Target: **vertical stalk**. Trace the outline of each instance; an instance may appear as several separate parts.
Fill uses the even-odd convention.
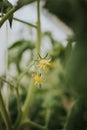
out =
[[[30,111],[31,103],[34,91],[34,82],[32,81],[31,85],[30,85],[26,99],[23,107],[21,112],[20,112],[17,120],[15,125],[14,130],[18,130],[22,123],[26,118],[26,117]]]
[[[0,110],[4,121],[6,125],[6,129],[8,130],[12,130],[10,120],[7,112],[6,109],[2,96],[1,91],[0,92]]]
[[[40,50],[41,38],[41,28],[40,15],[40,0],[37,0],[37,41],[36,46],[37,50],[37,54],[40,54]]]
[[[34,82],[33,80],[29,88],[27,97],[22,110],[23,114],[22,113],[23,119],[24,119],[26,115],[30,112],[31,102],[33,97],[34,91]]]
[[[30,111],[31,103],[33,97],[34,91],[34,81],[32,81],[31,85],[30,85],[26,99],[23,107],[20,115],[19,116],[14,128],[14,130],[18,130],[22,123],[23,122]],[[37,0],[37,43],[36,44],[37,54],[40,54],[40,50],[41,38],[41,30],[40,15],[40,0]]]
[[[29,112],[30,108],[33,95],[34,91],[34,81],[32,81],[31,86],[29,88],[27,97],[22,110],[23,113],[22,114],[23,120]],[[41,29],[40,16],[40,0],[37,0],[37,15],[38,19],[37,24],[37,54],[40,53],[40,49],[41,37]]]
[[[29,88],[27,97],[24,105],[22,111],[23,109],[22,113],[23,112],[22,114],[23,120],[29,112],[30,108],[33,95],[34,91],[34,81],[32,81],[30,88]],[[40,53],[40,49],[41,37],[41,29],[40,16],[40,0],[37,0],[37,15],[38,19],[37,24],[37,54]]]

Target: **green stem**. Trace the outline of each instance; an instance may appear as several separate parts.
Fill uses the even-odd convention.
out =
[[[0,21],[0,29],[1,27],[4,23],[14,12],[18,10],[22,7],[26,5],[36,1],[37,0],[28,0],[30,1],[25,1],[20,3],[21,2],[17,2],[19,3],[18,5],[14,7],[6,13]],[[22,3],[22,4],[21,5],[21,3]]]
[[[6,125],[7,130],[12,130],[11,123],[7,112],[6,109],[2,96],[1,91],[0,94],[0,110],[4,121]]]
[[[31,23],[27,22],[23,20],[21,20],[17,18],[14,17],[13,19],[17,21],[25,24],[34,28],[37,28],[37,26]]]
[[[17,130],[19,128],[22,122],[22,119],[24,119],[24,110],[23,111],[20,108],[19,114],[16,122],[14,127],[14,130]],[[34,63],[31,64],[27,66],[27,68],[19,76],[18,80],[17,81],[16,87],[18,87],[21,80],[25,74],[26,74],[30,67],[34,64]],[[24,108],[25,106],[28,107],[26,104],[28,102],[29,105],[30,99],[29,99],[29,96],[30,96],[31,89],[30,88],[32,88],[32,83],[28,91],[27,97],[23,109],[26,109],[26,108]],[[28,102],[28,99],[29,99],[29,102]],[[25,116],[27,116],[27,114]],[[29,109],[27,108],[27,109]],[[19,92],[18,92],[19,93]],[[18,94],[19,95],[19,94]],[[26,111],[26,110],[25,110]]]
[[[27,96],[23,107],[21,112],[15,125],[15,129],[13,130],[18,130],[24,120],[25,120],[26,116],[28,116],[28,114],[30,111],[31,103],[34,92],[34,81],[32,81],[31,86],[29,88]]]
[[[31,86],[29,88],[27,96],[23,107],[21,112],[18,117],[17,121],[15,125],[14,130],[18,130],[22,124],[24,120],[25,120],[27,115],[28,115],[30,111],[31,103],[33,97],[34,91],[34,81],[32,81]],[[40,0],[37,0],[37,15],[38,19],[37,24],[37,42],[36,46],[37,50],[37,54],[40,54],[40,50],[41,36],[41,31],[40,16]],[[21,79],[20,77],[19,79]]]
[[[12,9],[8,11],[6,15],[4,15],[2,19],[0,21],[0,29],[1,27],[8,18],[18,9],[15,7],[12,8]]]
[[[40,50],[41,38],[41,28],[40,15],[40,0],[37,0],[37,42],[36,46],[37,50],[37,54],[40,54]]]
[[[30,120],[27,121],[22,124],[22,128],[23,127],[27,125],[28,127],[28,125],[39,129],[42,130],[48,130],[48,129],[39,124],[36,123]]]
[[[22,113],[23,116],[23,120],[30,111],[31,103],[34,92],[34,82],[33,80],[29,88],[26,100],[22,109],[23,115]]]
[[[22,73],[21,72],[17,80],[17,86],[19,86],[19,84],[24,75],[27,73],[34,63],[33,61],[33,63],[29,64]]]
[[[11,88],[15,88],[15,85],[14,85],[4,78],[2,77],[0,77],[0,81],[1,80],[7,83]]]

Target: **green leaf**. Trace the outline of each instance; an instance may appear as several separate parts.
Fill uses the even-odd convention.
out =
[[[23,40],[19,41],[18,41],[14,43],[14,44],[9,47],[9,49],[11,49],[16,48],[21,46],[24,42]]]
[[[32,49],[34,48],[34,45],[32,41],[22,40],[16,42],[8,48],[11,50],[12,49],[18,48],[18,50],[20,46],[21,48],[19,49],[24,48],[28,46],[31,50]]]
[[[20,8],[26,5],[36,1],[37,0],[19,0],[17,4],[17,8]]]
[[[11,63],[15,63],[19,72],[20,72],[20,63],[22,56],[23,55],[25,51],[29,49],[30,50],[34,49],[35,47],[34,43],[31,41],[23,40],[21,40],[16,42],[11,46],[9,48],[9,65]]]

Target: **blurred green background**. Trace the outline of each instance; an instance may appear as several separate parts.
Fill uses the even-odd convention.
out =
[[[86,130],[87,128],[87,100],[86,102],[87,94],[87,0],[45,0],[44,3],[43,8],[51,13],[51,15],[54,15],[72,29],[73,33],[72,35],[68,36],[67,37],[65,46],[61,41],[59,41],[55,38],[54,37],[50,31],[45,31],[47,32],[42,33],[42,41],[46,38],[50,40],[50,48],[48,52],[42,51],[44,56],[48,53],[49,57],[51,57],[53,63],[55,61],[55,65],[50,67],[45,74],[46,80],[47,81],[40,86],[42,87],[38,86],[34,89],[36,90],[34,94],[35,95],[33,101],[32,100],[31,112],[29,116],[31,120],[43,126],[47,126],[49,130]],[[19,39],[21,40],[17,41],[10,46],[8,50],[9,50],[9,73],[11,76],[10,80],[11,80],[15,79],[14,84],[16,80],[20,74],[20,73],[24,71],[27,65],[32,62],[33,58],[33,55],[35,55],[35,41],[33,40]],[[9,113],[12,123],[14,123],[17,117],[18,109],[17,99],[17,95],[15,93],[14,89],[10,88],[11,94],[10,92],[9,103]],[[20,89],[19,87],[20,93],[19,97],[21,104],[20,103],[21,107],[25,100],[27,94],[27,90],[30,83],[31,77],[31,72],[29,69],[22,79],[20,83]],[[30,127],[27,125],[20,129],[27,130],[39,130],[38,128],[30,126]],[[0,118],[0,128],[1,130],[5,130],[5,126],[3,122],[1,115]],[[26,56],[27,54],[27,58],[26,60]],[[4,84],[1,82],[0,80],[1,84]]]

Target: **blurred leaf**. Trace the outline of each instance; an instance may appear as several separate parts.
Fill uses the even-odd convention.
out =
[[[59,18],[65,23],[71,27],[69,28],[72,28],[75,33],[75,36],[78,41],[81,37],[84,41],[85,38],[87,42],[87,25],[86,27],[87,19],[87,1],[85,0],[55,0],[55,2],[52,0],[46,0],[45,7],[46,8],[52,13],[56,15]]]
[[[66,122],[67,122],[65,126],[65,130],[85,130],[87,127],[87,117],[85,116],[87,112],[87,103],[85,102],[85,98],[79,98],[75,103],[72,108],[69,114]]]
[[[20,8],[26,5],[31,4],[31,3],[37,1],[35,0],[18,0],[17,4],[17,8]]]
[[[23,40],[21,40],[16,42],[8,48],[10,49],[8,50],[18,48],[20,49],[25,48],[29,47],[27,48],[32,49],[35,47],[33,42],[31,41]],[[21,47],[23,48],[20,48]]]
[[[15,63],[17,67],[17,68],[20,72],[20,62],[22,58],[23,53],[27,50],[30,49],[28,50],[33,50],[35,47],[34,43],[32,41],[22,40],[20,41],[18,41],[14,43],[14,44],[9,47],[9,66],[11,63]]]
[[[53,45],[52,52],[51,50],[50,54],[54,60],[58,58],[60,58],[62,61],[62,57],[64,60],[65,50],[65,49],[63,45],[58,43],[57,44],[56,43],[54,47]]]
[[[68,82],[70,84],[70,88],[74,91],[72,92],[78,96],[83,96],[87,95],[86,92],[87,94],[87,59],[86,61],[87,53],[87,45],[83,44],[76,44],[76,45],[71,52],[71,55],[70,53],[68,60],[67,58],[66,70],[67,76],[66,74]]]
[[[18,41],[16,42],[12,45],[8,48],[10,49],[17,48],[21,46],[21,44],[24,44],[24,41]]]

